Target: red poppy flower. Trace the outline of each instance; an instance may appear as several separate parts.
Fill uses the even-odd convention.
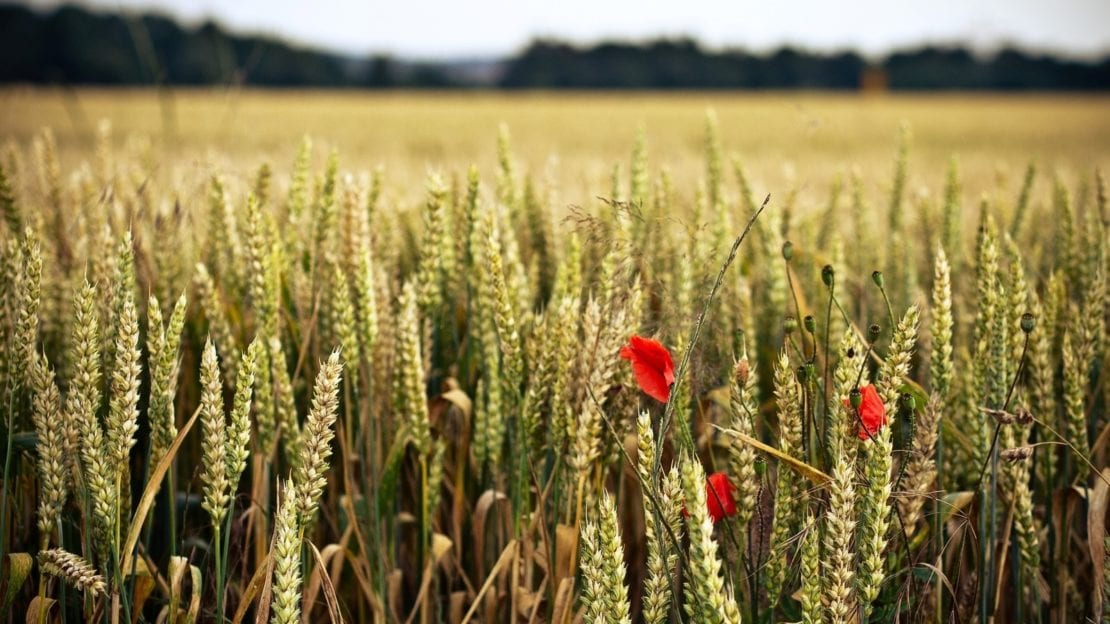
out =
[[[707,510],[714,524],[723,518],[737,514],[736,504],[733,494],[735,488],[725,473],[719,472],[707,476],[706,487]],[[681,511],[684,518],[689,516],[685,506]]]
[[[645,393],[663,403],[669,401],[670,387],[675,382],[673,361],[669,352],[659,341],[634,335],[630,339],[629,343],[621,348],[620,357],[631,362],[634,375],[639,386]]]
[[[876,434],[888,421],[884,405],[874,385],[870,384],[860,388],[861,402],[858,412],[862,426],[858,426],[858,435],[860,439],[866,441]],[[845,401],[846,405],[850,406],[849,402]]]
[[[707,506],[709,514],[715,524],[724,517],[735,515],[737,511],[736,504],[733,494],[735,488],[725,473],[717,472],[710,475],[707,479]]]

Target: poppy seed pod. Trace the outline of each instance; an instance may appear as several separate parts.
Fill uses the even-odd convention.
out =
[[[867,332],[867,339],[869,343],[874,343],[879,337],[881,333],[882,329],[880,325],[876,323],[872,323],[874,324],[869,325]]]
[[[835,271],[832,265],[827,264],[822,268],[821,277],[823,283],[828,287],[832,287],[834,283],[835,279]]]
[[[862,394],[859,389],[852,389],[849,394],[849,403],[853,409],[858,410],[862,404]]]
[[[1031,313],[1027,312],[1022,315],[1020,322],[1020,327],[1025,334],[1031,333],[1035,327],[1036,323],[1036,317]]]
[[[784,332],[788,335],[792,334],[797,328],[797,319],[793,316],[787,316],[784,320]]]
[[[786,241],[782,247],[782,255],[785,260],[789,261],[792,259],[793,251],[793,245],[791,241]]]
[[[902,403],[905,408],[912,411],[916,408],[916,401],[913,395],[909,393],[903,393],[900,397]]]
[[[880,289],[884,287],[884,277],[881,271],[875,270],[872,274],[872,280]]]
[[[816,330],[816,323],[815,318],[811,315],[806,315],[803,320],[803,325],[806,331],[811,334],[815,334]]]

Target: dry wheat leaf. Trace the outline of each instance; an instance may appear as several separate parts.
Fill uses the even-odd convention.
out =
[[[1,611],[6,613],[34,567],[34,559],[29,553],[9,553],[6,558],[7,564],[3,572],[2,584],[5,588]]]
[[[316,564],[316,568],[313,573],[318,574],[321,582],[329,615],[330,621],[334,624],[343,624],[343,620],[338,599],[336,595],[335,589],[327,570],[327,565],[320,552],[312,542],[308,541],[309,549]],[[305,615],[308,615],[308,604],[306,603]]]
[[[40,624],[44,622],[52,622],[55,620],[50,617],[52,609],[56,603],[55,599],[41,596],[35,596],[32,600],[27,610],[25,620],[26,624]]]
[[[1091,556],[1094,580],[1093,587],[1098,588],[1104,587],[1105,571],[1105,555],[1106,517],[1110,488],[1105,480],[1097,480],[1089,500],[1087,524],[1088,530],[1088,537],[1087,541]],[[1102,592],[1095,590],[1092,597],[1093,615],[1096,620],[1103,614],[1105,608],[1102,603],[1105,597]],[[1104,468],[1102,473],[1106,479],[1110,479],[1110,468]]]
[[[718,430],[733,436],[745,443],[784,462],[801,475],[818,485],[822,485],[831,481],[831,477],[825,473],[813,467],[751,437],[741,432],[732,429],[716,426]]]

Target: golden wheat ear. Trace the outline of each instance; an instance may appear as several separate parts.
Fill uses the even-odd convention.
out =
[[[71,585],[86,592],[105,593],[106,584],[103,577],[97,573],[91,564],[80,556],[61,549],[50,549],[39,552],[39,562],[41,570],[45,573],[62,579]]]

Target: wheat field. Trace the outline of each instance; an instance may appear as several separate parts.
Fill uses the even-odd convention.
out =
[[[0,524],[0,615],[12,622],[636,622],[1101,622],[1110,617],[1108,312],[1110,99],[1094,96],[730,94],[508,94],[6,89],[0,92],[0,432],[4,456]]]

